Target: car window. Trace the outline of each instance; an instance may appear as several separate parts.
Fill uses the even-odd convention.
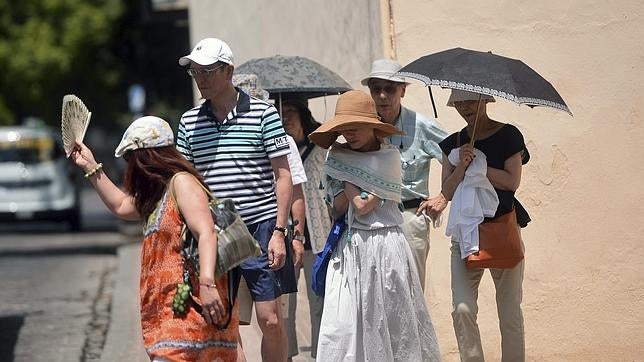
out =
[[[55,158],[61,152],[56,149],[56,145],[53,139],[46,137],[41,137],[39,138],[25,138],[14,141],[0,141],[0,162],[21,162],[26,164],[30,164],[49,161]]]

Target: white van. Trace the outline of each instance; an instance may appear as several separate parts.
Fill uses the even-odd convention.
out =
[[[80,219],[79,194],[76,179],[77,174],[73,163],[65,158],[60,135],[47,128],[23,126],[0,127],[0,221],[23,221],[32,220],[65,221],[69,224],[70,229],[74,231],[80,230]]]

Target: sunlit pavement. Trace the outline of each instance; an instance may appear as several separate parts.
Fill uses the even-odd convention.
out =
[[[0,224],[0,253],[6,257],[20,258],[38,256],[46,257],[74,253],[85,255],[115,255],[113,279],[113,288],[111,292],[110,321],[100,361],[148,361],[142,343],[139,314],[139,277],[141,229],[140,224],[120,222],[112,217],[94,191],[86,188],[82,192],[82,231],[78,233],[69,232],[63,223],[35,222]],[[292,361],[315,361],[310,356],[310,326],[304,276],[299,281],[298,305],[296,318],[299,353]],[[261,333],[254,317],[251,325],[239,327],[248,361],[261,361]],[[46,335],[41,335],[41,340],[47,341]],[[81,327],[79,338],[84,334]],[[16,326],[17,330],[25,327]]]
[[[299,351],[299,354],[293,357],[293,361],[303,362],[308,361],[315,361],[310,354],[311,347],[310,324],[308,301],[306,294],[306,286],[303,272],[298,282],[298,292],[296,320],[296,327]],[[240,326],[240,331],[245,352],[248,361],[261,361],[261,337],[262,335],[257,323],[255,314],[253,312],[253,318],[250,326]]]

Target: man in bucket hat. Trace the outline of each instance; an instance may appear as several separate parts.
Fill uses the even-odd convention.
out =
[[[437,221],[448,202],[441,194],[433,198],[428,198],[429,192],[429,182],[430,160],[435,159],[442,162],[442,153],[438,145],[447,135],[437,123],[416,112],[402,106],[401,101],[405,94],[407,83],[404,78],[395,75],[401,68],[400,64],[394,60],[380,59],[373,62],[371,72],[361,83],[368,87],[382,121],[395,126],[405,133],[402,135],[393,135],[388,139],[393,145],[398,147],[401,153],[402,181],[402,199],[404,223],[402,228],[412,250],[422,286],[425,287],[426,262],[429,250],[429,236],[430,222],[427,217]]]
[[[220,39],[208,38],[198,42],[190,54],[179,59],[179,64],[188,67],[187,72],[194,80],[205,102],[184,113],[180,121],[177,137],[177,148],[200,171],[216,198],[232,198],[242,218],[262,247],[262,256],[244,261],[236,270],[244,277],[255,303],[257,319],[263,334],[261,347],[263,361],[284,361],[286,357],[286,342],[278,298],[282,293],[282,283],[275,271],[283,267],[285,260],[285,241],[288,217],[291,205],[292,182],[287,156],[290,152],[287,138],[277,111],[272,105],[235,88],[232,82],[234,67],[234,58],[230,47]]]

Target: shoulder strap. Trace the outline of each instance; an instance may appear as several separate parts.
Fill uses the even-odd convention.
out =
[[[308,142],[305,150],[302,154],[301,157],[302,161],[305,161],[306,159],[313,150],[315,146],[316,145],[311,142]]]

